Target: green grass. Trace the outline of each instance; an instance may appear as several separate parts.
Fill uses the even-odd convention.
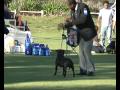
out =
[[[53,55],[49,57],[35,56],[25,56],[21,54],[6,54],[4,57],[4,84],[5,90],[115,90],[116,88],[116,56],[114,55],[103,54],[93,55],[93,60],[95,63],[96,71],[96,75],[92,77],[88,76],[77,76],[74,78],[73,79],[71,70],[68,70],[67,75],[67,76],[65,79],[62,75],[62,69],[59,68],[57,76],[55,76],[53,75],[54,71],[55,53],[54,51],[52,54]],[[61,48],[60,43],[61,45],[61,37],[62,31],[58,31],[57,28],[57,24],[63,22],[64,18],[59,16],[41,17],[25,16],[24,15],[23,20],[27,20],[32,33],[32,36],[35,37],[33,42],[48,44],[50,48],[52,51],[56,49]],[[75,73],[78,73],[79,71],[79,63],[78,56],[69,56],[73,61],[75,65]],[[63,44],[63,49],[65,49],[65,40]],[[75,49],[78,51],[78,48]],[[94,17],[94,21],[96,21],[95,19]],[[69,49],[70,50],[71,50],[70,46]]]
[[[69,71],[68,69],[67,76],[65,79],[62,75],[62,69],[59,68],[56,76],[53,75],[54,71],[54,63],[56,54],[49,57],[35,56],[26,56],[19,54],[21,55],[16,54],[12,55],[13,54],[8,54],[4,56],[4,84],[5,90],[115,90],[116,88],[116,64],[115,66],[116,60],[116,56],[114,55],[93,55],[93,60],[95,63],[96,71],[96,75],[94,76],[80,76],[72,77],[72,73],[70,69]],[[75,73],[78,73],[79,71],[79,65],[78,56],[68,56],[73,60],[75,67]]]

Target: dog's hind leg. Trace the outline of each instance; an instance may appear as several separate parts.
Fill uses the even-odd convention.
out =
[[[73,72],[73,77],[75,77],[74,66],[71,67],[71,68]]]
[[[63,69],[63,73],[62,73],[64,77],[64,67]]]
[[[54,75],[58,74],[57,73],[57,66],[58,68],[57,64],[55,67],[55,71]]]

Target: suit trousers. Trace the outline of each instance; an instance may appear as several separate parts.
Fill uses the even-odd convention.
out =
[[[86,41],[82,38],[81,38],[79,46],[79,59],[80,63],[79,61],[80,65],[80,72],[83,71],[87,73],[88,72],[95,72],[94,62],[93,64],[92,60],[91,55],[92,57],[91,52],[93,45],[93,40],[87,41]]]

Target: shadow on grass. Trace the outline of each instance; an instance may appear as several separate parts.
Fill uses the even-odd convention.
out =
[[[103,85],[89,86],[82,86],[80,85],[75,87],[73,86],[68,87],[66,86],[67,87],[60,86],[54,87],[56,86],[52,87],[33,87],[35,86],[31,87],[26,87],[28,86],[19,88],[16,87],[10,88],[5,88],[5,90],[116,90],[116,87],[115,86],[107,85]]]
[[[67,72],[67,76],[65,79],[62,75],[62,69],[59,68],[56,76],[52,75],[54,74],[54,66],[55,56],[47,57],[43,57],[27,56],[5,56],[4,68],[4,80],[5,84],[15,83],[24,82],[45,81],[63,81],[80,80],[101,80],[110,79],[115,80],[116,75],[115,64],[115,59],[114,55],[103,55],[105,56],[95,55],[97,56],[93,56],[94,61],[96,65],[96,75],[94,76],[77,76],[74,78],[73,79],[71,70],[68,70]],[[75,65],[75,71],[76,73],[80,71],[79,70],[78,57],[74,56],[70,56],[72,59]],[[111,89],[104,89],[107,90],[113,90]],[[50,89],[45,89],[48,90]],[[65,90],[67,90],[66,88]],[[86,88],[85,90],[87,90]]]

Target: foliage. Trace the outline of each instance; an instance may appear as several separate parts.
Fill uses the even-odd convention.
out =
[[[47,13],[45,14],[57,14],[55,13],[59,14],[63,12],[66,12],[68,9],[65,1],[67,0],[8,0],[9,6],[10,9],[12,10],[16,9],[19,10],[38,11],[43,10]],[[90,10],[96,12],[94,11],[98,12],[99,10],[100,8],[101,10],[103,0],[83,0],[83,2],[84,2],[89,6]]]
[[[41,2],[38,3],[38,0],[25,0],[24,3],[23,7],[20,9],[24,10],[33,11],[37,11],[42,9],[41,4]]]
[[[41,3],[43,3],[38,0],[11,0],[13,1],[9,4],[9,8],[12,10],[16,9],[19,10],[31,10],[32,11],[37,10],[41,10],[42,8],[41,7]]]
[[[38,11],[43,10],[47,13],[46,14],[50,13],[48,14],[53,14],[60,13],[64,12],[68,10],[67,8],[67,4],[66,6],[65,3],[58,0],[12,0],[9,4],[9,6],[10,10],[14,10],[15,9],[19,11],[19,10],[32,11]]]
[[[49,0],[48,2],[43,4],[42,6],[43,10],[47,13],[45,14],[61,14],[62,12],[66,12],[68,10],[67,5],[62,2],[58,1],[59,2],[55,2],[54,0]]]

